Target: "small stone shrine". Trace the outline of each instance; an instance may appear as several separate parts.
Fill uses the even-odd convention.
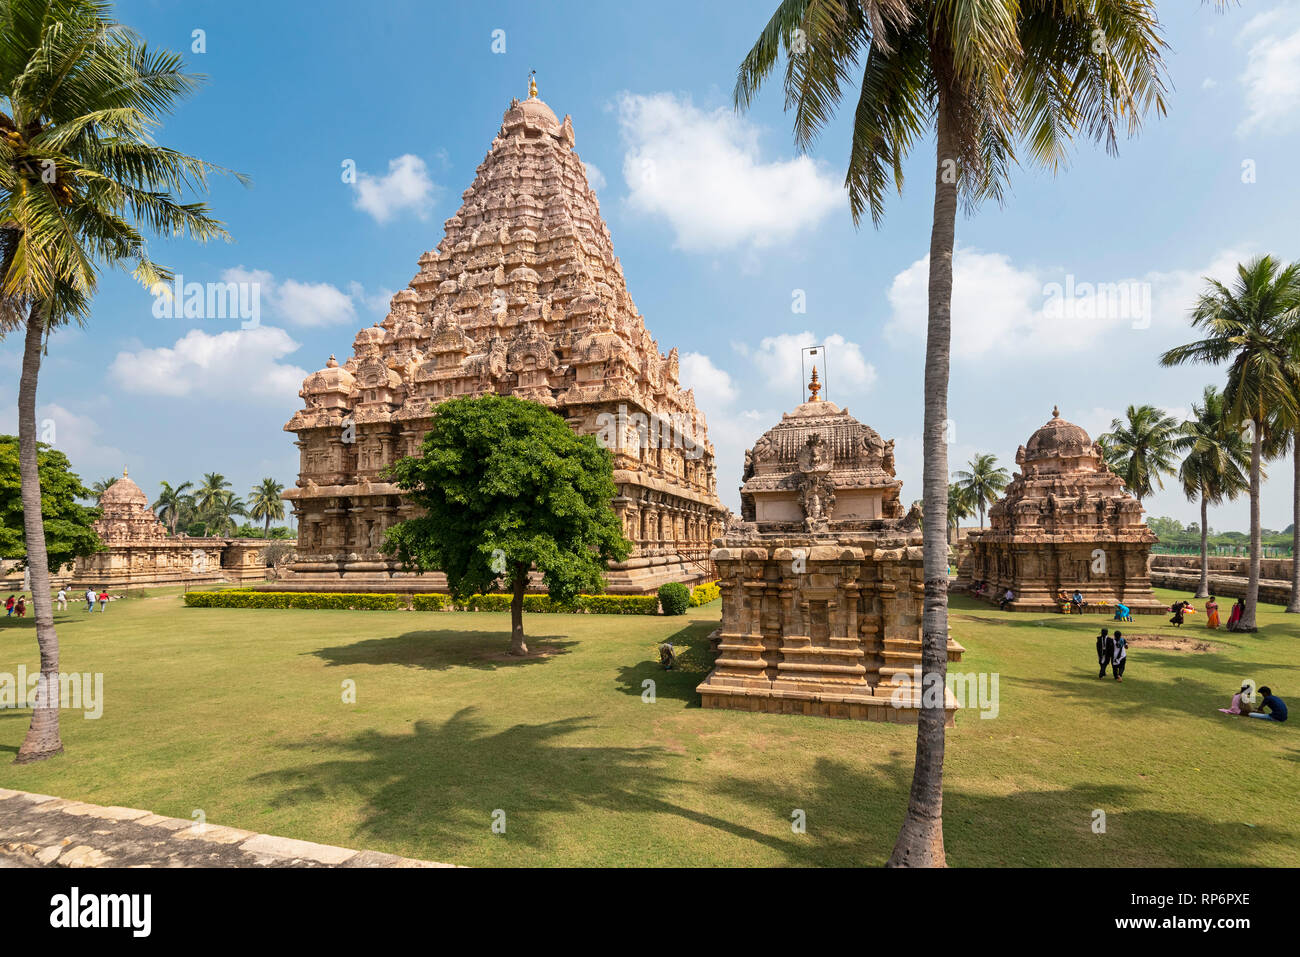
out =
[[[820,387],[814,367],[809,400],[788,413],[746,453],[741,519],[732,523],[713,551],[722,595],[722,623],[712,637],[716,653],[715,666],[698,689],[704,707],[915,723],[919,709],[924,576],[919,514],[905,513],[899,499],[902,483],[895,477],[894,444],[819,395]],[[946,723],[951,726],[957,704],[945,689]],[[949,638],[947,659],[960,662],[963,649]]]
[[[1124,489],[1123,480],[1106,465],[1100,448],[1081,427],[1062,419],[1055,407],[1052,418],[1015,453],[1019,468],[1002,497],[989,510],[989,529],[969,532],[970,553],[959,571],[959,581],[965,588],[984,581],[986,597],[997,602],[1009,587],[1015,597],[1009,608],[1020,611],[1054,611],[1059,607],[1058,596],[1079,591],[1089,605],[1124,603],[1134,613],[1162,613],[1166,607],[1152,592],[1148,563],[1150,548],[1158,539],[1144,522],[1142,505]]]

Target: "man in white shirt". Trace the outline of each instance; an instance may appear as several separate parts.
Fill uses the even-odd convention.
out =
[[[88,587],[85,593],[85,599],[87,603],[87,612],[93,611],[94,604],[96,596],[94,590]]]
[[[66,590],[61,587],[57,594],[57,608],[60,610],[66,610],[67,600]]]

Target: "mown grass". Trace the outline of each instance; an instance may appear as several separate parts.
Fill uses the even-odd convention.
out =
[[[101,720],[63,714],[64,756],[32,766],[11,765],[30,718],[27,710],[0,711],[0,785],[175,815],[294,837],[472,865],[879,865],[887,858],[904,812],[916,737],[911,726],[702,710],[694,689],[708,665],[706,634],[717,624],[717,602],[680,618],[537,614],[526,619],[531,646],[546,654],[521,661],[507,658],[508,614],[184,609],[174,589],[89,614],[77,606],[57,615],[65,669],[104,673],[106,703]],[[1300,619],[1268,606],[1259,635],[1212,634],[1212,653],[1131,649],[1126,681],[1097,680],[1092,641],[1102,616],[1015,615],[957,596],[952,603],[952,633],[968,650],[959,671],[999,674],[998,717],[960,713],[947,745],[944,830],[953,865],[1300,865],[1300,826],[1294,812],[1300,746],[1295,722],[1281,725],[1218,714],[1247,676],[1300,704]],[[33,622],[0,618],[0,672],[37,667]],[[655,646],[667,637],[685,647],[683,672],[659,671]],[[1143,617],[1125,631],[1173,635],[1165,617]],[[791,829],[795,810],[806,813],[806,834]],[[355,682],[356,704],[343,703],[344,681]],[[1199,614],[1182,631],[1206,636]],[[645,680],[656,682],[654,703],[642,700]],[[1095,810],[1105,812],[1106,833],[1094,833]],[[497,810],[505,812],[505,833],[491,828]]]

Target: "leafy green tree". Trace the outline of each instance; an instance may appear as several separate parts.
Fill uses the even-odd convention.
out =
[[[956,211],[960,203],[972,209],[987,197],[1001,202],[1009,174],[1022,155],[1054,172],[1063,165],[1076,136],[1099,142],[1115,153],[1119,135],[1136,133],[1148,109],[1164,112],[1164,44],[1151,0],[1106,0],[1105,4],[1068,0],[782,0],[740,67],[733,97],[738,110],[747,108],[785,49],[784,89],[798,147],[808,149],[837,109],[847,86],[857,94],[845,179],[854,222],[866,212],[879,225],[889,191],[903,188],[903,165],[914,147],[934,141],[934,199],[929,251],[928,314],[924,383],[923,466],[925,596],[923,614],[922,682],[943,685],[947,667],[947,405]],[[942,815],[943,709],[936,705],[920,709],[916,758],[907,814],[889,866],[943,866]]]
[[[285,515],[285,503],[281,496],[284,486],[268,476],[251,489],[247,502],[248,515],[252,518],[264,520],[263,537],[270,537],[270,520],[282,520]]]
[[[1223,391],[1227,419],[1251,442],[1250,483],[1250,567],[1245,607],[1237,629],[1255,631],[1261,556],[1260,495],[1265,444],[1277,442],[1276,432],[1293,429],[1300,421],[1300,274],[1300,264],[1284,265],[1266,255],[1238,265],[1236,278],[1231,286],[1211,278],[1192,309],[1191,324],[1204,332],[1204,338],[1166,351],[1159,360],[1164,367],[1196,363],[1219,365],[1227,363],[1227,382]]]
[[[127,269],[146,287],[171,280],[173,274],[150,258],[145,230],[168,238],[223,239],[227,234],[202,203],[180,199],[205,189],[208,175],[220,169],[154,141],[161,121],[198,86],[199,78],[185,72],[179,55],[152,49],[111,17],[109,5],[99,0],[0,0],[0,335],[23,329],[22,365],[18,383],[18,423],[27,551],[31,557],[34,612],[43,686],[57,680],[60,653],[52,613],[42,517],[35,410],[41,360],[51,331],[73,320],[85,323],[102,267]],[[17,756],[19,764],[61,753],[57,701],[44,695]]]
[[[577,436],[561,417],[538,404],[507,396],[452,399],[439,405],[418,456],[402,458],[385,472],[425,513],[388,528],[382,549],[415,571],[442,570],[453,594],[460,598],[493,590],[499,582],[512,591],[512,655],[527,654],[523,625],[523,600],[531,568],[540,572],[552,598],[566,602],[579,593],[603,590],[605,562],[625,559],[632,549],[610,504],[616,494],[610,453],[591,436]]]
[[[959,470],[954,476],[958,483],[965,491],[969,501],[978,513],[980,527],[984,528],[984,515],[987,508],[994,503],[1010,481],[1010,477],[1006,470],[998,466],[996,456],[989,453],[978,454],[968,464],[968,470]]]
[[[1228,421],[1223,395],[1213,385],[1204,387],[1202,404],[1193,404],[1191,418],[1183,423],[1173,444],[1173,451],[1185,455],[1178,474],[1185,495],[1190,499],[1199,499],[1201,512],[1199,531],[1201,554],[1201,575],[1195,597],[1208,597],[1208,506],[1236,498],[1249,489],[1249,470],[1250,450],[1240,431]]]
[[[1156,490],[1163,488],[1162,476],[1174,474],[1176,453],[1175,445],[1180,425],[1172,416],[1149,404],[1128,407],[1123,420],[1115,418],[1112,422],[1110,431],[1103,436],[1102,441],[1107,463],[1123,480],[1128,490],[1141,502]]]
[[[71,470],[69,461],[63,452],[40,442],[38,458],[45,540],[45,557],[48,573],[56,573],[66,564],[104,549],[92,525],[99,513],[97,509],[81,505],[78,501],[90,498],[91,492]],[[25,562],[28,556],[24,528],[19,438],[11,435],[0,435],[0,558]]]
[[[187,481],[174,488],[166,481],[162,481],[158,500],[153,503],[152,508],[157,518],[166,524],[172,537],[176,535],[178,525],[187,524],[195,513],[195,503],[191,492],[193,484]]]

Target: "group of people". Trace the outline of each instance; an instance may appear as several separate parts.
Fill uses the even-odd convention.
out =
[[[1286,722],[1288,714],[1285,702],[1274,694],[1269,686],[1261,686],[1258,690],[1260,698],[1259,711],[1251,710],[1250,705],[1254,696],[1250,684],[1244,684],[1238,693],[1233,694],[1229,708],[1220,708],[1219,711],[1226,714],[1248,716],[1254,718],[1279,722]]]
[[[1221,622],[1216,595],[1211,595],[1205,605],[1206,623],[1207,628],[1217,630],[1220,626]],[[1245,609],[1244,598],[1238,598],[1232,608],[1226,627],[1228,631],[1236,631]],[[1182,614],[1179,610],[1179,606],[1185,609],[1191,607],[1189,602],[1175,602],[1171,609],[1174,615],[1170,622],[1181,625]]]
[[[1115,680],[1122,682],[1127,660],[1127,640],[1122,636],[1122,632],[1117,629],[1112,637],[1107,628],[1102,628],[1096,640],[1096,647],[1099,665],[1099,679],[1104,678],[1109,664]]]
[[[93,612],[96,603],[99,604],[101,613],[105,611],[110,598],[106,590],[96,591],[88,586],[83,596],[86,603],[86,612]],[[21,595],[16,596],[10,595],[5,603],[6,618],[15,615],[20,618],[25,617],[27,606],[27,599]],[[66,588],[61,587],[57,593],[55,605],[58,610],[66,610],[68,603],[68,596]]]
[[[1067,613],[1080,614],[1084,613],[1086,606],[1086,601],[1080,590],[1076,589],[1072,595],[1067,596],[1064,590],[1059,591],[1056,600],[1061,609]]]

